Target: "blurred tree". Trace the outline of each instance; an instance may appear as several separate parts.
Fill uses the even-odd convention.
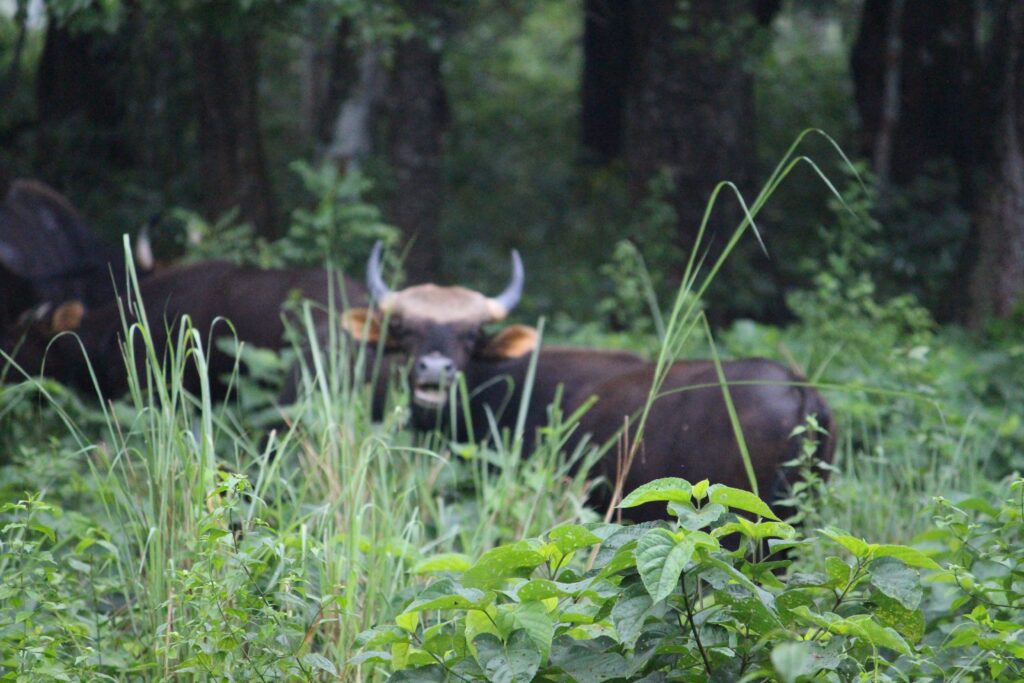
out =
[[[968,322],[976,326],[990,316],[1007,317],[1024,307],[1024,4],[1018,0],[1002,0],[997,6],[994,37],[985,72],[990,81],[985,83],[984,91],[990,93],[993,106],[993,125],[985,127],[981,157],[986,162],[980,167],[983,177],[974,218],[974,259],[970,290],[970,307],[967,313]]]
[[[970,195],[969,181],[974,149],[973,91],[976,68],[975,18],[976,8],[974,0],[865,0],[858,36],[851,52],[851,64],[857,109],[861,119],[862,154],[872,161],[874,173],[883,187],[891,182],[903,186],[922,172],[930,162],[951,161],[960,172],[963,199]]]
[[[715,0],[654,0],[632,3],[630,59],[626,95],[624,150],[632,195],[638,200],[646,194],[650,180],[663,169],[668,169],[675,188],[670,200],[678,219],[677,244],[688,252],[693,246],[711,190],[722,179],[733,180],[741,189],[748,188],[754,166],[753,141],[755,127],[751,59],[760,45],[758,27],[768,23],[779,6],[776,2],[719,2]],[[739,214],[727,208],[721,218],[728,222]]]
[[[276,221],[275,201],[267,171],[260,121],[258,96],[259,74],[258,34],[243,20],[231,23],[224,16],[230,17],[228,3],[218,3],[221,7],[219,13],[203,21],[191,44],[198,120],[198,140],[201,162],[204,208],[209,215],[219,216],[237,206],[244,221],[251,222],[262,235],[275,238],[281,231]]]
[[[44,46],[38,67],[36,82],[36,166],[55,183],[64,184],[69,177],[84,173],[89,178],[89,168],[95,169],[99,161],[120,168],[130,167],[137,158],[121,131],[126,112],[126,94],[123,80],[125,63],[130,50],[128,32],[103,30],[86,22],[65,21],[58,15],[50,14],[47,23]],[[69,158],[79,163],[65,164]]]
[[[595,162],[606,163],[622,155],[625,120],[626,86],[629,74],[634,3],[630,0],[585,0],[583,40],[584,61],[581,85],[581,142],[585,151]]]
[[[415,239],[415,246],[409,253],[405,266],[412,281],[432,280],[438,274],[441,253],[438,232],[443,195],[442,160],[444,135],[448,120],[448,106],[441,70],[443,36],[442,19],[436,4],[430,0],[411,0],[402,4],[414,25],[414,31],[394,45],[394,60],[388,97],[389,139],[389,158],[394,179],[394,185],[387,213],[390,221],[399,228],[407,239]]]

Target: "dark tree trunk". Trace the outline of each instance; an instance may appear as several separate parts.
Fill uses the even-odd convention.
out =
[[[692,248],[710,195],[718,181],[730,179],[743,191],[749,191],[755,153],[753,136],[754,120],[753,76],[745,64],[759,19],[771,20],[771,3],[752,4],[714,0],[693,0],[685,5],[668,0],[644,0],[633,4],[633,59],[631,63],[626,112],[626,158],[633,197],[645,197],[650,179],[665,168],[671,175],[675,188],[670,200],[678,216],[678,245],[688,252]],[[738,215],[733,199],[724,199],[716,210],[717,224],[732,224]]]
[[[204,208],[212,218],[238,206],[242,219],[251,223],[261,235],[276,237],[279,229],[275,222],[275,206],[267,172],[258,112],[258,57],[257,40],[251,33],[243,32],[230,36],[221,31],[210,29],[204,31],[193,41],[192,48],[198,118],[198,138],[201,161]]]
[[[633,1],[629,0],[586,0],[584,7],[583,53],[584,59],[581,87],[581,143],[589,159],[601,163],[606,163],[622,155],[625,129],[626,87],[629,78],[632,30]]]
[[[988,71],[998,77],[991,90],[998,105],[995,125],[991,127],[987,150],[991,163],[986,170],[979,194],[974,224],[976,244],[976,259],[970,285],[971,305],[966,319],[975,327],[991,316],[1004,317],[1020,311],[1024,303],[1024,4],[1016,0],[1008,0],[1003,3],[999,17],[992,62]]]
[[[443,199],[442,164],[443,139],[447,120],[447,102],[441,74],[441,56],[418,31],[415,36],[396,45],[390,93],[390,144],[389,155],[394,177],[394,194],[389,207],[390,220],[402,230],[406,239],[416,239],[405,264],[412,281],[433,280],[439,272],[440,248],[438,233],[441,207]]]
[[[969,170],[973,164],[974,132],[971,90],[975,71],[975,2],[968,0],[865,0],[860,27],[851,55],[851,64],[857,109],[861,119],[861,153],[874,162],[874,170],[883,183],[904,184],[921,174],[928,162],[950,160],[959,171],[965,200],[969,195]]]
[[[97,167],[97,161],[111,163],[121,168],[132,165],[134,156],[120,128],[125,116],[122,66],[126,61],[128,37],[123,35],[110,36],[99,33],[73,32],[51,19],[48,23],[43,51],[39,63],[36,82],[37,135],[36,142],[37,165],[40,173],[49,176],[54,183],[62,186],[67,179],[59,176],[74,176],[76,182],[94,185],[91,178],[79,177],[81,169],[68,167],[68,161],[87,160],[91,166]]]

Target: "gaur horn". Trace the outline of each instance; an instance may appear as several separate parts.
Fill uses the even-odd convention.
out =
[[[392,292],[385,283],[381,274],[381,253],[383,246],[382,241],[377,241],[373,247],[367,264],[366,281],[372,296],[379,304],[386,297]]]
[[[514,309],[521,297],[525,279],[524,270],[521,258],[518,251],[514,249],[511,251],[512,273],[510,283],[502,293],[491,299],[496,308],[496,318],[502,318]]]

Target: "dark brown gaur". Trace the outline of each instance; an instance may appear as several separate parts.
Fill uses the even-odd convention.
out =
[[[114,298],[113,282],[124,283],[124,258],[119,251],[102,243],[79,213],[63,195],[42,182],[26,179],[15,179],[0,204],[0,331],[12,324],[19,315],[44,302],[55,304],[77,298],[92,306],[105,304]]]
[[[700,360],[674,363],[647,420],[644,440],[625,478],[623,490],[627,492],[653,479],[672,476],[695,482],[705,479],[749,490],[750,486],[713,362]],[[586,412],[565,447],[571,452],[585,437],[593,444],[611,444],[593,471],[610,483],[594,493],[590,503],[603,511],[610,502],[611,485],[616,480],[619,461],[615,443],[627,418],[631,420],[631,436],[635,436],[636,420],[646,400],[653,377],[653,365],[628,352],[543,347],[538,353],[536,377],[526,414],[524,438],[527,453],[534,447],[538,429],[548,424],[548,410],[562,386],[560,409],[567,416],[593,397],[597,402]],[[723,362],[723,370],[753,466],[760,494],[768,501],[777,498],[789,478],[781,466],[799,454],[802,442],[792,432],[813,415],[827,434],[819,435],[816,457],[823,462],[831,462],[835,446],[834,425],[828,404],[802,377],[773,361],[757,358]],[[529,361],[528,357],[497,362],[473,361],[466,371],[476,438],[486,436],[488,412],[492,413],[499,428],[511,429],[516,421]],[[626,518],[642,521],[664,517],[664,505],[647,505],[625,511]],[[466,425],[459,425],[461,439],[466,437]]]
[[[262,348],[281,349],[285,344],[281,305],[294,293],[326,307],[333,287],[333,303],[340,311],[344,297],[357,304],[366,304],[366,292],[360,283],[346,278],[342,289],[325,269],[290,269],[268,270],[216,261],[172,267],[139,284],[156,352],[162,356],[170,339],[175,338],[181,318],[186,314],[205,342],[212,338],[235,336],[241,342]],[[2,346],[26,372],[34,374],[44,370],[47,375],[89,393],[93,387],[78,339],[88,354],[104,397],[115,397],[127,389],[127,373],[120,345],[124,330],[117,302],[91,310],[76,300],[38,311],[5,336]],[[223,395],[225,388],[218,378],[231,371],[235,359],[212,344],[207,348],[214,397]],[[186,389],[197,391],[199,376],[192,372],[186,378]],[[137,361],[142,361],[144,350],[140,342],[133,346]],[[68,335],[56,336],[69,331],[75,331],[78,338]],[[316,317],[327,318],[321,310]],[[130,315],[128,325],[137,321]]]

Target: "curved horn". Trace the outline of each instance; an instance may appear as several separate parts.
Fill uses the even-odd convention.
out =
[[[155,259],[150,238],[150,223],[145,223],[137,236],[134,251],[134,255],[136,263],[143,271],[147,271],[153,270],[155,263]]]
[[[509,284],[503,292],[496,297],[491,299],[499,308],[500,315],[495,317],[503,317],[513,310],[518,303],[521,297],[525,280],[524,270],[521,258],[518,251],[514,249],[511,251],[512,269],[512,275]]]
[[[379,303],[391,292],[383,280],[381,273],[381,253],[383,246],[382,241],[378,240],[374,245],[369,258],[367,266],[366,279],[367,285],[373,298]]]

